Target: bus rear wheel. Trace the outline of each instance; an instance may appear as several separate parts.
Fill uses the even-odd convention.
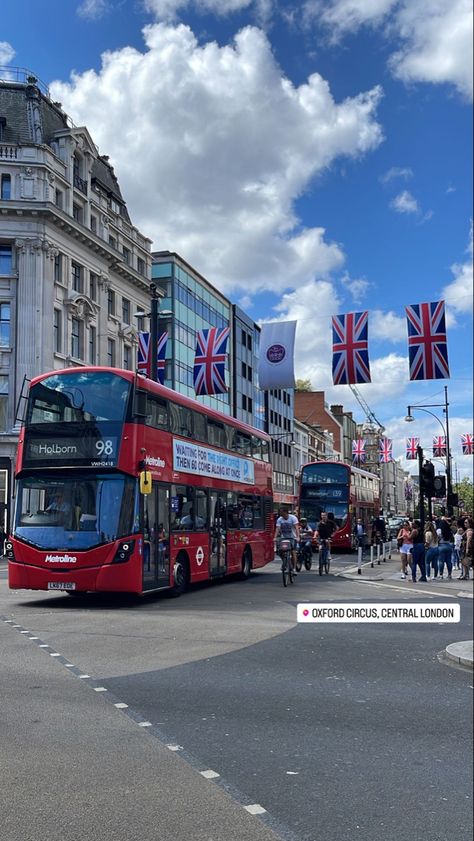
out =
[[[174,570],[173,575],[174,579],[173,594],[179,596],[185,593],[188,587],[189,581],[189,564],[187,558],[184,556],[178,556],[174,566]]]
[[[244,552],[242,559],[242,566],[240,575],[242,580],[246,580],[250,577],[252,566],[252,560],[250,550],[246,549]]]

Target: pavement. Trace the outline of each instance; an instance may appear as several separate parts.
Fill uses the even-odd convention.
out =
[[[418,581],[414,584],[410,575],[402,580],[400,553],[391,547],[384,554],[380,554],[378,562],[376,552],[371,560],[366,553],[360,568],[357,562],[347,566],[336,574],[348,579],[363,582],[373,582],[376,586],[378,582],[384,582],[385,587],[389,587],[397,592],[409,591],[418,593],[432,597],[473,599],[474,580],[464,581],[459,580],[460,570],[453,568],[451,580],[445,576],[441,579],[431,577],[426,583]],[[465,640],[447,646],[444,653],[447,660],[472,669],[474,664],[473,645],[473,640]]]

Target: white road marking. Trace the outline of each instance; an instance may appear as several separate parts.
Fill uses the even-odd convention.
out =
[[[124,709],[128,708],[128,704],[121,702],[119,702],[114,704],[114,706],[118,709]]]
[[[67,664],[64,664],[66,668],[74,668],[74,664],[69,663],[65,663]]]
[[[207,779],[211,779],[218,778],[220,775],[216,772],[210,769],[207,770],[199,772],[203,777]]]
[[[145,722],[139,722],[139,726],[142,727],[151,727],[152,725],[152,723],[148,721],[143,721]]]
[[[24,630],[20,631],[20,634],[26,634],[31,633],[27,630]]]
[[[94,691],[99,692],[107,692],[107,689],[104,687],[96,687],[95,686]]]
[[[414,594],[417,596],[426,595],[430,595],[449,598],[457,598],[456,594],[447,593],[438,591],[431,591],[424,589],[417,590],[404,586],[405,587],[390,584],[387,582],[384,583],[372,581],[366,579],[360,581],[360,583],[369,585],[375,587],[386,587],[406,593]],[[353,579],[356,580],[359,582],[359,579]]]
[[[48,648],[51,647],[47,644],[40,644],[39,647],[42,648]]]
[[[83,679],[90,678],[91,676],[87,674],[82,674],[78,676],[80,678],[78,679]]]
[[[250,804],[252,805],[244,806],[244,809],[250,813],[250,814],[255,815],[266,813],[267,810],[263,808],[260,804]]]
[[[169,750],[174,752],[178,751],[183,750],[183,747],[179,745],[173,744],[167,744],[166,746]]]
[[[49,654],[51,655],[49,656],[53,657],[57,657],[61,656],[60,653],[53,652]]]
[[[39,638],[35,636],[32,636],[28,638],[31,640],[38,640]]]

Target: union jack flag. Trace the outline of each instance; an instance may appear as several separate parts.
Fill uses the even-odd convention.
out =
[[[461,437],[462,450],[464,455],[472,455],[474,451],[474,439],[473,435],[468,433],[469,434],[462,434]]]
[[[365,462],[366,460],[365,443],[367,442],[363,439],[358,439],[352,441],[352,450],[353,462],[357,461],[361,463]]]
[[[151,358],[149,352],[150,334],[147,332],[139,332],[138,337],[137,364],[137,371],[148,377],[151,375]],[[162,385],[164,382],[166,347],[168,337],[168,333],[164,332],[159,336],[157,348],[157,374],[158,380]]]
[[[379,463],[388,463],[392,461],[392,439],[382,438],[379,442]]]
[[[417,457],[417,449],[420,445],[420,439],[416,437],[412,438],[406,438],[406,460],[415,460]]]
[[[220,328],[201,329],[197,334],[197,340],[194,364],[194,386],[196,395],[206,395],[224,393],[228,390],[225,381],[226,346],[230,331],[230,327]]]
[[[408,341],[410,372],[410,380],[417,380],[450,378],[447,348],[447,339],[445,319],[445,301],[439,301],[412,305],[405,308],[406,312],[408,329]]]
[[[334,384],[349,384],[371,382],[368,352],[368,311],[363,312],[343,314],[332,317],[333,339],[333,354],[332,371]]]
[[[445,436],[434,436],[433,439],[433,457],[444,457],[447,455],[446,438]]]

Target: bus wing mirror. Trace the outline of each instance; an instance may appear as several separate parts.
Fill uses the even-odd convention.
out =
[[[152,493],[152,476],[151,471],[144,470],[140,472],[140,477],[139,475],[140,483],[140,493],[145,495]]]

